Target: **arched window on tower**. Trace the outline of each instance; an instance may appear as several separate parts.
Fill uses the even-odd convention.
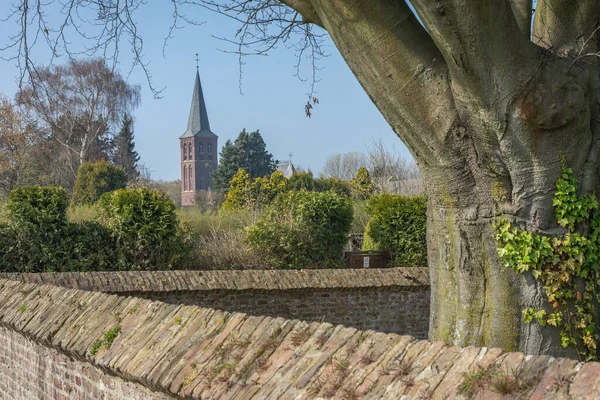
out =
[[[190,143],[188,149],[188,156],[189,160],[192,160],[192,143]]]
[[[192,167],[190,164],[188,167],[188,176],[189,182],[188,184],[189,190],[193,190],[192,179]]]
[[[203,146],[201,143],[199,146],[199,153],[201,153],[202,155],[203,151]]]
[[[183,169],[183,183],[184,187],[183,190],[186,191],[188,190],[187,169],[188,168],[184,166]]]
[[[212,146],[210,145],[208,145],[208,153],[211,154],[212,154]]]
[[[184,143],[183,148],[183,159],[186,160],[187,160],[187,143]]]

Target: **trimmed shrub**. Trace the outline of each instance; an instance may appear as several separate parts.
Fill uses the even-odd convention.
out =
[[[68,246],[65,240],[68,223],[66,215],[67,205],[67,194],[65,189],[56,187],[39,187],[31,186],[17,188],[12,190],[4,207],[4,213],[7,220],[7,226],[4,230],[12,242],[12,246],[3,245],[6,258],[15,265],[5,267],[9,270],[28,272],[53,271],[67,264],[70,257]]]
[[[17,244],[16,237],[12,229],[10,229],[8,225],[2,223],[0,226],[0,272],[14,272],[19,271],[20,261],[16,249]]]
[[[127,175],[124,169],[114,165],[104,160],[93,163],[85,162],[79,167],[71,201],[71,205],[90,205],[96,202],[105,193],[125,188],[127,184]]]
[[[69,224],[66,236],[68,242],[67,246],[70,256],[69,262],[59,269],[66,271],[87,271],[96,270],[101,271],[116,270],[116,259],[115,242],[109,229],[105,226],[95,221],[84,221]]]
[[[304,191],[293,191],[279,195],[255,224],[248,228],[248,241],[253,249],[264,255],[266,262],[278,268],[328,268],[341,266],[343,261],[343,250],[352,222],[353,209],[350,199],[330,191],[321,193]]]
[[[387,250],[393,253],[393,265],[403,267],[427,267],[426,226],[426,213],[427,207],[425,198],[421,196],[407,197],[387,194],[383,194],[370,199],[368,203],[368,210],[371,217],[366,227],[363,249],[370,250],[374,248],[382,250]]]
[[[182,266],[187,252],[187,246],[182,238],[182,234],[175,212],[176,206],[165,193],[146,188],[136,188],[134,189],[122,189],[104,194],[98,202],[100,219],[110,230],[116,244],[116,269],[139,270],[172,268]]]
[[[68,203],[66,189],[57,187],[28,186],[16,188],[12,190],[4,207],[4,213],[8,223],[12,227],[19,229],[51,231],[60,229],[67,224],[67,209]]]

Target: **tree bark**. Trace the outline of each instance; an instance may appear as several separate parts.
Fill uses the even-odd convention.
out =
[[[496,218],[505,217],[520,228],[560,236],[552,205],[555,183],[561,172],[560,154],[582,179],[582,192],[591,193],[598,185],[598,155],[600,144],[599,68],[597,59],[578,60],[573,52],[582,37],[592,35],[598,23],[600,4],[583,0],[579,7],[565,7],[559,33],[544,24],[532,33],[544,38],[547,47],[529,40],[525,14],[530,7],[530,1],[491,0],[486,3],[454,0],[412,1],[426,31],[404,2],[393,0],[311,0],[312,8],[363,87],[419,164],[428,192],[428,251],[432,294],[429,338],[459,345],[489,346],[535,354],[575,356],[573,350],[561,348],[558,329],[523,323],[523,308],[546,308],[547,301],[541,286],[529,275],[518,275],[502,265],[498,255],[492,227]],[[541,15],[548,20],[546,8],[559,1],[540,1]]]

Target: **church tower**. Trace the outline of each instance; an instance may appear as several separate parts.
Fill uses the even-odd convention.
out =
[[[211,131],[199,75],[198,66],[195,81],[187,129],[180,139],[181,163],[182,206],[188,206],[196,204],[196,195],[198,190],[209,190],[211,182],[211,176],[217,165],[217,152],[218,136]]]

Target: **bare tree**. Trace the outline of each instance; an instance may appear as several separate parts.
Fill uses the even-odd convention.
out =
[[[0,94],[0,190],[5,195],[9,193],[13,188],[20,184],[29,183],[31,178],[35,175],[34,166],[34,158],[35,148],[38,144],[38,136],[34,126],[26,115],[15,105],[7,98]]]
[[[556,221],[552,204],[556,180],[561,174],[560,154],[579,178],[581,194],[593,193],[600,183],[600,66],[599,47],[600,3],[596,0],[539,0],[534,15],[532,0],[411,0],[411,5],[399,0],[344,0],[173,1],[173,8],[189,3],[229,15],[241,22],[243,28],[252,31],[245,43],[278,43],[297,31],[303,40],[315,25],[326,30],[359,82],[416,160],[426,185],[428,197],[428,252],[432,294],[429,337],[454,344],[490,346],[536,354],[575,355],[571,348],[563,348],[558,330],[523,322],[522,309],[548,307],[542,286],[528,273],[520,277],[504,266],[497,253],[493,223],[500,216],[521,227],[553,237],[563,234]],[[10,43],[25,70],[30,66],[30,53],[38,22],[31,14],[46,9],[42,1],[17,1],[11,18],[21,24]],[[140,6],[143,1],[83,0],[64,0],[66,7],[88,7],[99,14],[94,21],[112,34],[115,21],[137,35],[129,7]]]
[[[326,178],[331,177],[343,180],[350,180],[353,178],[360,167],[366,166],[367,162],[365,155],[359,152],[350,152],[348,153],[337,153],[330,156],[326,159],[321,175]]]
[[[57,143],[62,150],[61,157],[69,167],[74,179],[78,166],[85,161],[95,161],[100,155],[102,146],[113,127],[117,126],[126,114],[139,105],[140,95],[140,88],[129,84],[117,73],[111,70],[101,58],[82,61],[71,60],[65,66],[44,67],[36,68],[29,84],[23,87],[16,96],[18,102],[41,120],[45,126],[47,138]]]
[[[381,138],[377,139],[373,139],[371,143],[367,148],[368,168],[372,178],[384,179],[394,181],[419,178],[419,170],[414,161],[406,159],[403,155],[394,148],[390,151],[383,142]]]

